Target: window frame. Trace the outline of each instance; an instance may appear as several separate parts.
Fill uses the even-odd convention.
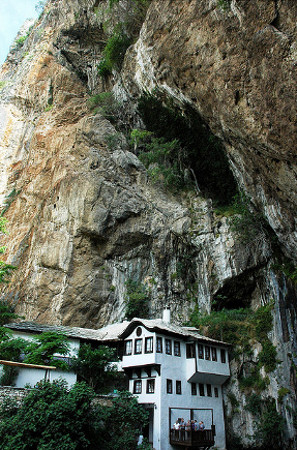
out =
[[[135,356],[137,354],[142,354],[142,347],[143,339],[141,338],[137,338],[136,340],[135,338],[134,347],[134,352]],[[140,347],[140,351],[137,351],[137,346],[139,342],[141,343]]]
[[[174,346],[173,344],[174,352],[174,356],[181,357],[181,350],[180,341],[174,341]]]
[[[170,355],[172,355],[172,340],[170,339],[166,339],[165,337],[165,354]],[[166,345],[169,344],[169,347]]]
[[[145,345],[144,350],[145,354],[148,354],[153,353],[153,336],[147,336],[149,337],[145,337]],[[149,342],[151,342],[150,348],[148,351],[147,344]]]
[[[204,345],[202,344],[198,344],[198,358],[200,359],[204,359]]]
[[[197,384],[195,383],[191,383],[191,395],[197,395]]]
[[[127,340],[125,342],[124,352],[124,356],[128,356],[132,355],[133,349],[133,340],[131,339]],[[130,344],[131,345],[130,349],[130,353],[127,352],[127,344]]]
[[[173,384],[172,379],[166,379],[166,390],[167,394],[173,394]]]
[[[181,380],[176,380],[176,394],[178,395],[182,395],[182,389]]]
[[[134,380],[133,387],[133,393],[136,394],[141,394],[142,392],[142,380]],[[140,390],[138,392],[137,386],[140,386]]]
[[[163,353],[163,338],[158,336],[156,338],[156,353]],[[159,345],[160,343],[160,347]]]
[[[203,397],[205,397],[205,390],[204,385],[203,383],[199,383],[199,395]]]
[[[154,394],[155,392],[155,379],[147,379],[146,388],[146,393],[149,394]],[[152,390],[149,389],[150,385],[152,388]]]
[[[189,359],[195,358],[196,353],[195,348],[195,343],[187,343],[186,346],[186,358]]]

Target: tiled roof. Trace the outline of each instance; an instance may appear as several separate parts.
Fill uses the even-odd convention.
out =
[[[134,318],[129,324],[120,337],[126,337],[127,332],[133,327],[134,328],[135,324],[141,322],[143,326],[149,330],[154,331],[165,332],[165,333],[178,335],[188,339],[208,341],[210,343],[214,343],[226,345],[231,345],[222,341],[216,340],[205,336],[200,334],[198,329],[194,327],[185,327],[179,326],[175,324],[166,322],[161,319],[155,319],[151,320]]]
[[[149,330],[169,334],[177,335],[186,339],[207,341],[205,342],[227,345],[225,342],[220,341],[201,335],[198,330],[193,327],[184,327],[169,323],[166,322],[160,319],[147,319],[135,318],[130,321],[126,321],[119,323],[111,324],[97,330],[76,327],[72,327],[53,325],[44,325],[32,322],[24,322],[7,324],[5,326],[13,330],[34,333],[49,332],[47,331],[59,332],[64,334],[69,337],[86,340],[104,342],[118,341],[128,336],[137,325],[142,325]]]
[[[13,330],[33,333],[50,332],[55,332],[62,333],[69,337],[87,340],[100,341],[115,341],[119,340],[119,335],[127,326],[130,322],[125,322],[108,325],[98,330],[93,329],[89,329],[77,327],[71,327],[56,325],[46,325],[40,324],[33,322],[21,322],[17,323],[12,323],[5,325],[7,327]]]

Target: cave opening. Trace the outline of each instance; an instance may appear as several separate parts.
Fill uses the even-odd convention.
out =
[[[183,153],[178,155],[179,163],[181,163],[184,169],[190,169],[195,175],[196,180],[200,189],[204,195],[212,198],[215,204],[221,206],[231,204],[233,198],[237,191],[237,184],[228,163],[225,149],[221,140],[213,134],[209,127],[197,111],[190,107],[186,107],[183,111],[167,99],[162,98],[157,94],[145,94],[139,99],[138,106],[138,111],[145,125],[147,130],[153,132],[156,137],[161,138],[169,142],[175,139],[179,141]]]
[[[213,297],[212,306],[213,311],[222,311],[220,310],[225,309],[232,310],[230,309],[250,308],[252,303],[253,296],[259,284],[259,281],[253,270],[245,272],[229,280],[217,291]]]

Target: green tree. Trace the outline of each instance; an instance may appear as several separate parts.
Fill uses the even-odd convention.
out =
[[[101,442],[101,447],[105,450],[132,450],[136,449],[137,438],[141,431],[143,426],[148,422],[148,414],[138,403],[136,398],[129,392],[121,392],[118,397],[114,398],[111,408],[105,409],[102,408],[102,417],[104,417],[105,427],[102,431]],[[114,423],[117,426],[109,426]]]
[[[261,444],[261,449],[266,450],[280,450],[284,448],[283,443],[283,434],[285,423],[285,419],[277,412],[274,399],[269,399],[264,406],[264,410],[261,415],[261,417],[257,425],[257,432],[256,437],[260,440]]]
[[[92,450],[100,448],[107,450],[136,450],[136,437],[147,421],[147,413],[130,393],[120,393],[117,398],[112,399],[112,405],[103,407],[96,401],[94,391],[84,383],[77,383],[69,390],[65,382],[56,380],[52,383],[48,382],[41,382],[38,387],[31,390],[19,406],[8,398],[0,408],[0,450],[81,450],[85,448]]]
[[[96,410],[92,405],[94,394],[91,388],[83,383],[78,383],[68,390],[66,383],[62,381],[54,381],[53,383],[47,382],[42,382],[26,396],[20,407],[9,401],[5,402],[0,411],[0,450],[7,450],[57,450],[66,450],[92,448],[92,442],[98,422]]]
[[[118,373],[116,369],[111,363],[119,359],[115,355],[114,350],[106,346],[100,346],[93,350],[90,344],[82,344],[78,353],[78,357],[73,360],[72,367],[79,377],[94,389],[95,392],[106,392],[110,391],[110,386],[115,383],[118,377]]]
[[[54,355],[57,354],[65,356],[69,353],[69,345],[67,336],[61,333],[51,332],[45,332],[37,336],[35,336],[33,341],[29,342],[25,350],[26,355],[24,361],[26,363],[44,365],[42,364],[52,365],[60,368],[63,370],[69,370],[69,364],[62,360],[58,360]]]

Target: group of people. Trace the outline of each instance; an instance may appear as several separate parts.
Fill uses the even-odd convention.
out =
[[[173,426],[173,429],[179,431],[177,430],[194,431],[203,431],[205,428],[204,422],[201,420],[198,424],[197,420],[188,420],[186,423],[185,420],[182,418],[178,419],[177,419]]]

